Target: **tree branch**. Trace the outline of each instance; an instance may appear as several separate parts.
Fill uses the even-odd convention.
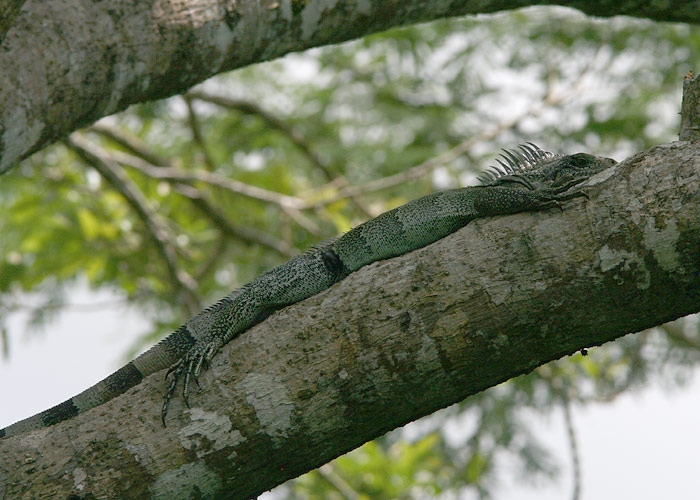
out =
[[[0,61],[0,174],[26,157],[75,130],[136,103],[175,95],[216,74],[250,64],[275,58],[290,52],[350,40],[397,26],[468,14],[489,13],[544,3],[564,5],[598,16],[633,15],[663,21],[700,22],[700,11],[697,2],[678,1],[652,2],[638,0],[622,2],[570,0],[555,2],[528,1],[428,2],[424,0],[387,1],[318,0],[300,1],[256,0],[177,2],[118,0],[106,2],[87,0],[48,0],[29,2],[19,13],[3,41]]]
[[[249,228],[237,225],[230,221],[226,214],[209,201],[201,191],[189,185],[176,183],[174,186],[175,191],[186,197],[196,207],[220,230],[229,238],[238,239],[252,244],[256,244],[264,246],[277,252],[286,257],[291,257],[299,253],[296,249],[280,239],[274,238],[266,233]]]
[[[255,116],[263,120],[269,129],[273,129],[282,133],[309,161],[316,168],[323,173],[324,177],[329,181],[333,181],[337,177],[337,173],[332,171],[323,159],[313,151],[310,145],[306,139],[299,131],[271,113],[265,110],[257,104],[249,101],[214,95],[200,91],[190,91],[185,97],[192,98],[218,105],[223,108],[236,110],[242,113]]]
[[[6,498],[100,494],[100,498],[188,498],[196,494],[209,498],[246,499],[326,462],[383,433],[555,359],[700,310],[700,147],[691,143],[673,143],[644,152],[594,177],[585,189],[588,198],[574,199],[558,210],[478,220],[439,242],[401,257],[367,266],[328,290],[277,313],[225,346],[201,379],[201,392],[190,395],[190,410],[175,400],[167,429],[160,426],[159,411],[165,389],[162,373],[156,373],[119,398],[59,425],[0,441],[0,483]],[[42,481],[33,481],[32,471],[42,470]]]
[[[412,180],[423,178],[436,169],[458,158],[473,149],[475,145],[491,140],[506,131],[516,128],[524,119],[537,116],[554,106],[558,105],[575,95],[576,88],[567,89],[567,91],[554,94],[551,84],[546,94],[540,101],[533,104],[516,116],[498,123],[481,133],[466,139],[447,150],[420,163],[395,174],[356,185],[344,185],[334,190],[330,184],[323,186],[310,195],[310,199],[319,199],[310,206],[316,208],[330,204],[346,198],[358,197],[365,194],[395,187]],[[333,196],[320,197],[316,193],[324,193],[324,191],[336,192]]]
[[[176,191],[183,195],[229,237],[242,240],[249,243],[263,245],[289,258],[298,253],[295,249],[283,241],[259,231],[234,224],[197,189],[188,184],[176,182],[170,182]],[[136,137],[127,135],[118,129],[104,124],[99,123],[87,128],[88,131],[95,132],[115,142],[133,154],[111,151],[109,157],[114,160],[140,170],[147,175],[155,173],[158,167],[169,168],[172,164],[170,160],[159,156],[155,153]],[[226,180],[226,187],[230,188],[232,184],[227,181],[225,177],[220,177],[216,174],[212,174],[215,179]],[[234,186],[249,186],[242,183],[238,184],[234,182]],[[243,194],[251,192],[246,189]]]
[[[147,176],[156,179],[166,180],[186,184],[201,182],[229,191],[238,195],[276,205],[285,210],[300,210],[308,208],[303,199],[272,191],[226,177],[215,172],[209,172],[202,170],[187,170],[174,167],[160,167],[149,164],[144,161],[134,161],[134,157],[130,157],[117,151],[111,153],[115,159],[127,166],[135,169]]]
[[[157,154],[137,136],[130,135],[121,130],[117,127],[108,125],[102,121],[94,124],[85,130],[87,132],[94,132],[104,137],[109,139],[129,152],[154,166],[167,167],[172,165],[170,159],[164,158]]]
[[[207,170],[213,172],[217,170],[217,166],[211,155],[209,146],[208,147],[201,131],[201,127],[197,116],[192,104],[192,98],[184,94],[183,99],[188,111],[188,123],[192,132],[194,142],[198,147],[204,157],[204,163]]]
[[[265,122],[268,127],[282,133],[307,159],[315,168],[321,171],[330,184],[343,180],[335,170],[330,167],[322,157],[314,152],[306,138],[299,131],[271,113],[266,111],[253,102],[213,95],[198,91],[188,92],[186,97],[198,99],[207,102],[229,109],[235,109],[242,113],[256,116]],[[348,198],[357,208],[369,218],[379,215],[371,212],[358,196],[350,195],[343,197]]]
[[[125,165],[135,169],[152,178],[167,180],[186,185],[199,181],[224,189],[243,196],[278,205],[281,209],[303,228],[313,234],[319,235],[322,231],[312,220],[303,214],[302,210],[310,208],[306,202],[300,198],[287,195],[248,184],[220,175],[215,172],[209,172],[202,170],[189,171],[173,167],[158,167],[151,165],[146,162],[127,154],[114,151],[110,154],[117,160]]]
[[[680,140],[685,141],[700,141],[700,78],[695,78],[692,71],[689,71],[684,78],[683,87],[683,96],[681,108],[681,121],[679,135]]]
[[[196,292],[197,285],[193,278],[183,269],[178,266],[176,252],[177,244],[174,236],[169,231],[166,223],[153,209],[139,188],[128,178],[117,164],[94,145],[76,133],[71,135],[66,141],[67,145],[90,165],[118,192],[123,196],[143,223],[168,269],[172,282],[176,285],[185,305],[185,309],[190,316],[202,310]]]

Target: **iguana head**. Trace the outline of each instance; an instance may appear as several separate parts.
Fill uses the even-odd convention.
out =
[[[565,191],[571,187],[584,181],[597,173],[615,165],[616,161],[610,158],[596,156],[585,153],[578,153],[571,155],[563,155],[543,150],[531,142],[517,146],[519,150],[506,150],[497,161],[500,166],[493,166],[479,177],[484,186],[499,186],[518,187],[531,190],[547,190],[556,193]]]

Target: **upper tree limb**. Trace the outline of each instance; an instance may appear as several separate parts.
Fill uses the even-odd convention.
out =
[[[0,46],[0,173],[14,166],[21,160],[74,130],[134,104],[178,94],[215,74],[303,49],[345,41],[397,26],[452,16],[492,12],[538,4],[538,1],[480,2],[477,10],[471,2],[453,2],[448,5],[420,0],[396,2],[313,1],[303,2],[257,0],[178,2],[145,1],[96,2],[85,0],[28,1]],[[601,0],[582,2],[561,1],[561,5],[576,7],[591,15],[606,16],[625,14],[667,21],[700,22],[700,12],[694,2],[637,2],[613,3]]]

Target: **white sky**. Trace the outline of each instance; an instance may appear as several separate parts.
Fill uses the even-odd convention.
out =
[[[581,500],[619,499],[654,500],[669,498],[676,500],[697,499],[700,455],[700,376],[696,376],[692,385],[668,394],[656,387],[635,394],[623,395],[615,403],[574,409],[574,420],[578,433],[583,475]],[[61,315],[43,335],[29,337],[22,333],[22,324],[18,321],[11,323],[12,356],[10,360],[0,361],[0,391],[4,402],[0,409],[0,427],[47,408],[68,398],[109,374],[122,364],[127,350],[146,327],[144,321],[137,313],[120,306],[112,309],[100,309],[95,312],[67,312]],[[550,419],[538,421],[539,434],[561,461],[562,473],[558,482],[527,487],[510,477],[497,496],[498,500],[558,500],[571,498],[571,471],[562,414],[554,414]],[[71,298],[72,303],[103,302],[111,300],[109,293],[75,292]]]

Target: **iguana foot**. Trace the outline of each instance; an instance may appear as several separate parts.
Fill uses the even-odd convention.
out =
[[[189,409],[189,403],[188,399],[190,382],[192,378],[199,387],[198,379],[202,369],[207,367],[214,356],[221,347],[221,343],[217,342],[210,342],[198,341],[182,358],[171,366],[166,374],[166,379],[171,376],[171,379],[161,412],[162,422],[165,427],[165,420],[169,407],[170,402],[179,382],[184,376],[183,385],[183,400]]]

